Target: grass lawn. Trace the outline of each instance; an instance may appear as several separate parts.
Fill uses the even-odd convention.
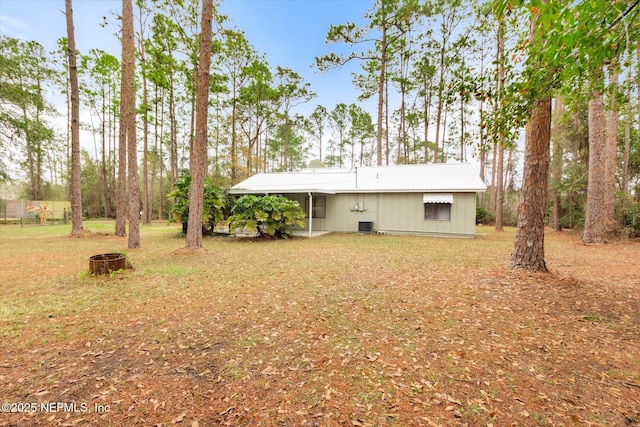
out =
[[[204,240],[205,251],[186,252],[179,225],[155,224],[141,227],[142,249],[126,250],[126,239],[113,236],[114,223],[86,221],[83,237],[69,238],[70,225],[38,226],[0,225],[0,404],[0,426],[144,426],[155,425],[220,426],[505,426],[640,425],[640,242],[620,242],[607,245],[584,245],[568,232],[546,234],[546,259],[551,275],[511,271],[507,266],[516,230],[497,233],[488,227],[478,227],[478,237],[471,240],[382,235],[331,234],[311,239],[299,238],[281,241],[209,237]],[[97,277],[87,273],[90,255],[124,251],[135,268]]]

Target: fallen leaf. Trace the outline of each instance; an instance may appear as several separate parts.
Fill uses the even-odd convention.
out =
[[[186,417],[186,413],[183,413],[181,414],[173,419],[172,418],[172,423],[174,424],[181,423],[184,419]]]

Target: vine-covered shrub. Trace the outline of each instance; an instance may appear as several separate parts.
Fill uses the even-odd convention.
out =
[[[278,195],[260,196],[246,195],[237,199],[231,209],[231,216],[228,218],[230,231],[247,228],[255,231],[264,237],[279,238],[286,238],[291,235],[289,230],[294,227],[303,227],[305,215],[298,202],[286,198]]]
[[[226,197],[224,192],[220,188],[213,185],[209,179],[205,177],[203,200],[203,229],[208,232],[213,232],[215,225],[224,219],[224,210],[226,202]],[[189,211],[191,176],[183,173],[175,183],[175,190],[168,194],[167,198],[176,201],[170,211],[171,217],[174,221],[186,224],[188,220]]]

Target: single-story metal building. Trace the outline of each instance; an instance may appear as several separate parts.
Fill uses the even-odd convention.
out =
[[[362,167],[351,169],[322,168],[306,169],[294,172],[259,173],[233,186],[229,192],[236,195],[253,194],[280,194],[299,202],[307,214],[305,229],[309,231],[309,237],[315,231],[358,232],[400,234],[412,234],[472,238],[475,234],[476,206],[476,193],[485,191],[486,187],[473,165],[465,163],[433,164]]]

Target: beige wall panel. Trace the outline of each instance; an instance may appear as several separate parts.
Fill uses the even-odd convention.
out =
[[[453,197],[454,201],[451,207],[451,216],[449,221],[424,221],[424,214],[423,193],[367,193],[359,194],[313,195],[326,197],[326,218],[313,218],[313,230],[348,232],[358,232],[358,221],[373,221],[375,230],[383,231],[388,233],[446,235],[454,237],[473,237],[475,230],[475,193],[454,193]],[[305,194],[287,196],[297,201],[303,206],[305,202]],[[305,228],[309,227],[307,218]]]

